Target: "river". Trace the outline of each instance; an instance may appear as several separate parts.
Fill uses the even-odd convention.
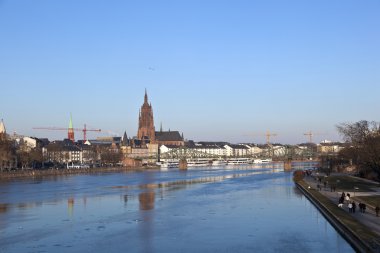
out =
[[[39,179],[26,179],[0,183],[0,252],[147,252],[346,252],[355,252],[352,248],[326,220],[319,212],[294,186],[291,173],[286,173],[280,168],[254,168],[250,166],[214,167],[191,169],[184,171],[177,170],[115,173],[101,173],[94,175],[77,175],[54,177]]]

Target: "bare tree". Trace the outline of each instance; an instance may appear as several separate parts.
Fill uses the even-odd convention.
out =
[[[371,172],[377,173],[378,178],[380,181],[380,124],[377,122],[363,120],[355,123],[343,123],[338,125],[337,128],[339,132],[342,136],[350,145],[346,148],[341,151],[340,154],[344,158],[352,160],[353,164],[355,164],[363,175],[367,175]]]
[[[3,171],[4,169],[10,167],[8,166],[13,159],[14,155],[14,149],[11,142],[10,141],[5,139],[1,139],[0,142],[0,170]]]
[[[121,161],[122,157],[122,155],[120,151],[119,150],[104,149],[101,153],[101,162],[107,164],[111,164],[114,166]]]

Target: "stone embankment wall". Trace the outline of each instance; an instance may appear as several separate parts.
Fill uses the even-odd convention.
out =
[[[157,169],[160,167],[154,166],[143,166],[145,167],[139,166],[141,167],[118,167],[96,168],[92,168],[70,169],[56,169],[38,170],[24,169],[26,170],[8,171],[0,172],[0,180],[9,180],[19,178],[31,178],[49,176],[63,176],[67,175],[86,174],[92,174],[110,172],[116,172],[139,171],[143,171],[149,169]]]
[[[312,188],[309,189],[307,184],[303,180],[296,182],[297,186],[303,193],[319,210],[326,218],[347,241],[354,247],[357,252],[380,252],[380,245],[376,234],[371,231],[366,227],[360,223],[343,210],[338,207],[335,203],[331,202],[328,198],[324,196],[316,190]]]

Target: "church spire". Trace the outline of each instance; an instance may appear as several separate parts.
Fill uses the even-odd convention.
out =
[[[0,134],[6,134],[6,129],[4,124],[3,119],[1,119],[0,126]]]
[[[74,135],[74,131],[73,127],[72,116],[70,112],[70,118],[68,132],[68,139],[72,141],[73,142],[75,142]]]
[[[148,103],[148,97],[146,87],[145,90],[145,94],[144,99],[144,103]]]

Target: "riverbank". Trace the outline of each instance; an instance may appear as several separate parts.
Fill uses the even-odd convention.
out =
[[[358,252],[380,252],[380,245],[379,234],[375,233],[372,229],[362,223],[343,209],[338,207],[337,204],[328,197],[323,194],[325,192],[318,191],[316,186],[312,185],[308,180],[302,180],[295,183],[297,186],[304,194],[320,211],[329,221],[350,243]]]
[[[28,169],[12,171],[6,171],[0,172],[0,181],[6,181],[16,179],[23,179],[43,177],[56,176],[61,176],[83,174],[92,174],[116,172],[136,172],[148,170],[160,170],[159,166],[144,166],[140,167],[115,167],[93,168],[67,169],[54,169],[36,170]]]

